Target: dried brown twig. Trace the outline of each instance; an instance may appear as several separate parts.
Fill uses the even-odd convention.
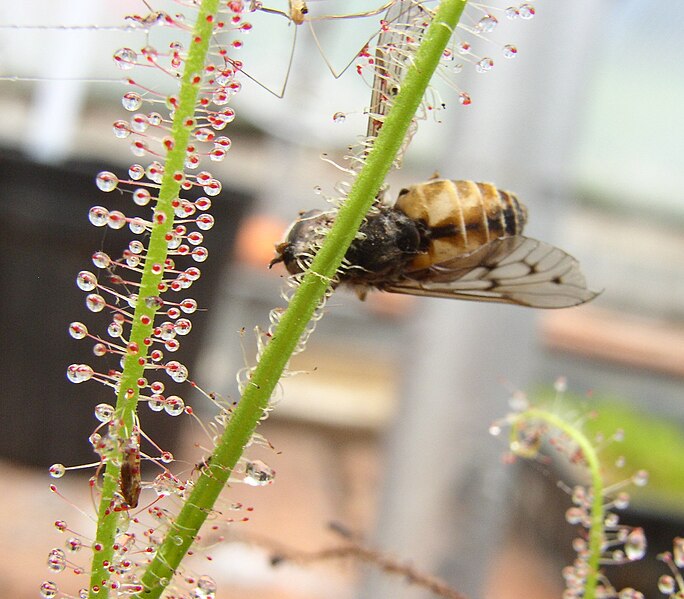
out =
[[[432,592],[435,596],[450,599],[466,599],[465,595],[461,594],[439,578],[422,572],[409,563],[402,562],[362,543],[360,539],[338,523],[330,523],[330,529],[345,539],[344,544],[311,552],[283,550],[282,548],[272,554],[271,563],[275,566],[284,562],[293,562],[301,564],[308,564],[327,560],[345,558],[353,558],[365,564],[372,564],[388,574],[401,575],[410,584],[422,587]]]

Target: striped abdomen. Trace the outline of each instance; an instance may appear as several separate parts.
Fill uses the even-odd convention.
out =
[[[410,270],[422,269],[468,253],[496,238],[520,235],[526,222],[527,210],[512,193],[500,190],[491,184],[441,179],[435,179],[424,183],[415,185],[401,191],[394,207],[420,224],[426,251],[417,256],[410,265]]]

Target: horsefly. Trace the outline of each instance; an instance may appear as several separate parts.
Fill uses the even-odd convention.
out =
[[[490,183],[444,179],[435,174],[432,179],[401,190],[394,205],[380,201],[366,218],[346,253],[343,265],[332,284],[350,286],[362,300],[370,290],[419,296],[505,303],[540,308],[566,308],[592,301],[599,294],[588,288],[578,262],[570,255],[553,245],[522,235],[528,212],[515,195]],[[407,0],[393,4],[386,16],[395,18],[380,33],[376,49],[368,128],[361,163],[371,147],[397,94],[416,45],[420,40],[427,24],[420,5]],[[282,242],[276,245],[276,255],[270,266],[282,262],[291,276],[305,273],[335,219],[335,210],[301,212],[288,229]],[[399,160],[413,133],[410,127],[398,156]]]

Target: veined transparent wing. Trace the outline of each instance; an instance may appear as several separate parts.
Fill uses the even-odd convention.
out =
[[[419,43],[429,19],[429,13],[419,0],[399,0],[391,5],[388,9],[377,41],[375,53],[375,71],[372,86],[367,133],[369,144],[374,140],[383,124],[386,115],[400,89],[401,83],[407,69],[410,65],[414,50]],[[404,147],[408,144],[415,131],[415,127],[407,133]],[[399,159],[404,152],[401,148]]]
[[[559,248],[538,240],[521,236],[495,239],[468,254],[434,265],[429,268],[407,273],[401,280],[380,286],[384,291],[414,295],[507,303],[540,308],[563,308],[583,304],[599,294],[588,289],[577,260]]]

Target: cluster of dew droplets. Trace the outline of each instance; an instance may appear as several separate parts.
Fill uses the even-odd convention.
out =
[[[507,425],[512,428],[512,433],[509,438],[510,460],[517,458],[544,460],[541,452],[551,449],[564,456],[575,466],[586,468],[587,464],[584,453],[576,440],[565,432],[557,430],[532,407],[525,393],[521,391],[514,391],[508,403],[512,413],[491,425],[489,433],[499,436]],[[601,508],[603,515],[600,532],[601,537],[599,563],[603,565],[619,565],[642,559],[646,553],[647,542],[643,529],[622,524],[617,512],[626,509],[630,502],[630,495],[624,489],[630,485],[641,487],[648,483],[648,472],[640,470],[628,478],[602,489]],[[594,488],[578,484],[570,488],[559,481],[559,487],[566,490],[573,504],[566,510],[565,519],[570,524],[579,527],[580,534],[573,540],[573,548],[577,556],[573,564],[564,568],[562,573],[566,584],[564,599],[583,598],[587,579],[590,572],[591,547],[589,540],[594,522]],[[617,596],[623,599],[643,599],[643,594],[629,587],[617,592],[604,576],[599,576],[597,596],[613,597]],[[559,377],[554,384],[556,395],[553,406],[560,409],[567,386],[566,377]],[[600,436],[591,443],[597,452],[608,443],[623,441],[624,433],[620,430],[607,439]],[[583,416],[572,423],[573,428],[580,429],[587,416]],[[615,466],[624,467],[624,461],[621,457]]]
[[[188,380],[188,369],[180,360],[170,358],[180,347],[180,340],[192,330],[191,316],[199,309],[197,301],[186,294],[201,274],[198,267],[209,255],[203,244],[205,233],[213,227],[214,219],[209,212],[213,199],[221,192],[221,183],[209,172],[200,168],[203,161],[221,162],[231,147],[231,140],[221,132],[235,119],[235,110],[228,104],[240,89],[239,74],[240,62],[228,55],[242,46],[236,34],[249,32],[251,25],[242,19],[248,8],[241,0],[222,2],[220,11],[213,19],[209,58],[192,82],[200,92],[193,117],[181,124],[190,135],[185,151],[184,171],[172,173],[170,178],[181,190],[171,201],[171,211],[158,208],[158,199],[166,174],[163,160],[176,143],[172,123],[179,104],[179,96],[161,94],[145,83],[149,74],[166,76],[177,90],[187,58],[186,45],[191,44],[192,18],[160,11],[126,17],[127,27],[144,31],[144,45],[138,51],[126,46],[113,53],[114,63],[127,74],[128,91],[123,95],[122,105],[131,115],[112,124],[115,137],[128,140],[137,160],[123,177],[107,170],[96,175],[96,185],[101,191],[131,194],[133,215],[98,205],[89,209],[89,221],[96,227],[119,229],[128,227],[133,236],[122,256],[111,256],[100,250],[91,255],[93,268],[79,272],[75,283],[84,293],[87,310],[111,315],[104,334],[91,332],[86,324],[77,320],[68,326],[72,338],[91,341],[95,357],[116,356],[120,368],[97,368],[88,364],[70,364],[66,377],[73,383],[96,381],[119,393],[125,365],[134,362],[144,373],[123,396],[146,403],[150,410],[174,416],[193,413],[182,397],[166,393],[165,377],[178,384]],[[155,523],[138,535],[123,531],[114,549],[115,559],[110,565],[111,578],[104,582],[113,595],[130,595],[141,590],[137,576],[152,557],[173,515],[156,506],[141,510],[129,523],[148,515]],[[71,468],[98,467],[90,483],[96,494],[103,465],[109,460],[140,460],[140,430],[125,437],[113,406],[105,402],[94,409],[99,424],[89,440],[99,459],[95,464],[73,467],[55,464],[49,469],[52,478],[60,478]],[[162,473],[143,486],[156,492],[157,497],[183,496],[187,485],[166,467],[175,458],[148,439],[156,454],[144,456],[158,465]],[[165,260],[151,263],[146,244],[151,232],[160,225],[170,228],[165,237],[167,252]],[[102,549],[91,544],[61,521],[57,529],[71,533],[65,545],[72,554],[85,545],[95,552]],[[155,28],[174,29],[186,42],[173,41],[161,50],[154,46]],[[54,548],[47,561],[52,573],[71,568],[62,548]],[[160,279],[153,294],[140,297],[141,279],[146,268]],[[59,590],[53,581],[44,581],[40,591],[43,598],[57,597]],[[140,344],[131,340],[131,332],[136,327],[151,331]],[[194,597],[212,597],[211,586],[205,579]],[[127,508],[119,492],[110,508],[119,511]]]
[[[641,486],[646,484],[648,477],[646,471],[639,471],[629,479],[604,490],[603,497],[604,520],[602,530],[600,565],[621,565],[642,559],[646,555],[647,542],[643,529],[622,524],[617,511],[626,509],[629,505],[630,497],[622,488],[630,484]],[[590,551],[588,533],[592,523],[592,509],[593,497],[591,489],[577,484],[570,491],[572,506],[567,509],[565,516],[568,523],[579,526],[583,533],[573,540],[573,548],[577,555],[573,564],[564,568],[562,573],[566,584],[566,590],[563,596],[569,598],[583,598],[586,580],[589,570]],[[617,592],[605,577],[600,577],[599,582],[598,596],[618,596],[623,599],[643,599],[643,593],[631,588],[625,588]]]
[[[353,174],[360,170],[388,111],[401,87],[401,83],[432,17],[432,11],[417,2],[394,19],[381,21],[381,28],[376,47],[366,47],[358,54],[356,69],[371,89],[371,101],[367,111],[370,119],[367,135],[358,144],[354,145],[346,158]],[[492,70],[499,56],[509,60],[517,56],[518,50],[515,44],[496,40],[503,21],[531,19],[537,13],[532,2],[526,2],[521,4],[504,8],[478,3],[469,3],[453,37],[443,54],[438,70],[439,75],[455,93],[459,105],[467,106],[472,103],[471,95],[457,84],[457,76],[467,65],[471,65],[477,73],[486,73]],[[399,167],[405,152],[418,126],[418,121],[431,117],[438,119],[437,113],[448,105],[434,87],[429,87],[411,125],[393,166]],[[333,115],[334,122],[344,122],[346,118],[345,112],[338,112]]]
[[[684,599],[684,537],[676,537],[673,542],[673,551],[660,554],[658,558],[666,564],[670,570],[670,574],[661,575],[658,581],[658,590],[669,599]]]
[[[458,30],[444,56],[444,61],[447,66],[446,72],[454,74],[460,73],[464,68],[466,64],[472,65],[477,73],[485,74],[493,69],[499,56],[509,60],[517,57],[518,49],[514,43],[497,41],[495,37],[502,25],[501,20],[529,20],[535,16],[536,10],[531,2],[527,2],[516,6],[509,6],[505,9],[478,3],[472,4],[472,11],[466,14],[459,24]],[[470,96],[467,92],[459,91],[459,102],[463,105],[469,105],[472,101]]]

